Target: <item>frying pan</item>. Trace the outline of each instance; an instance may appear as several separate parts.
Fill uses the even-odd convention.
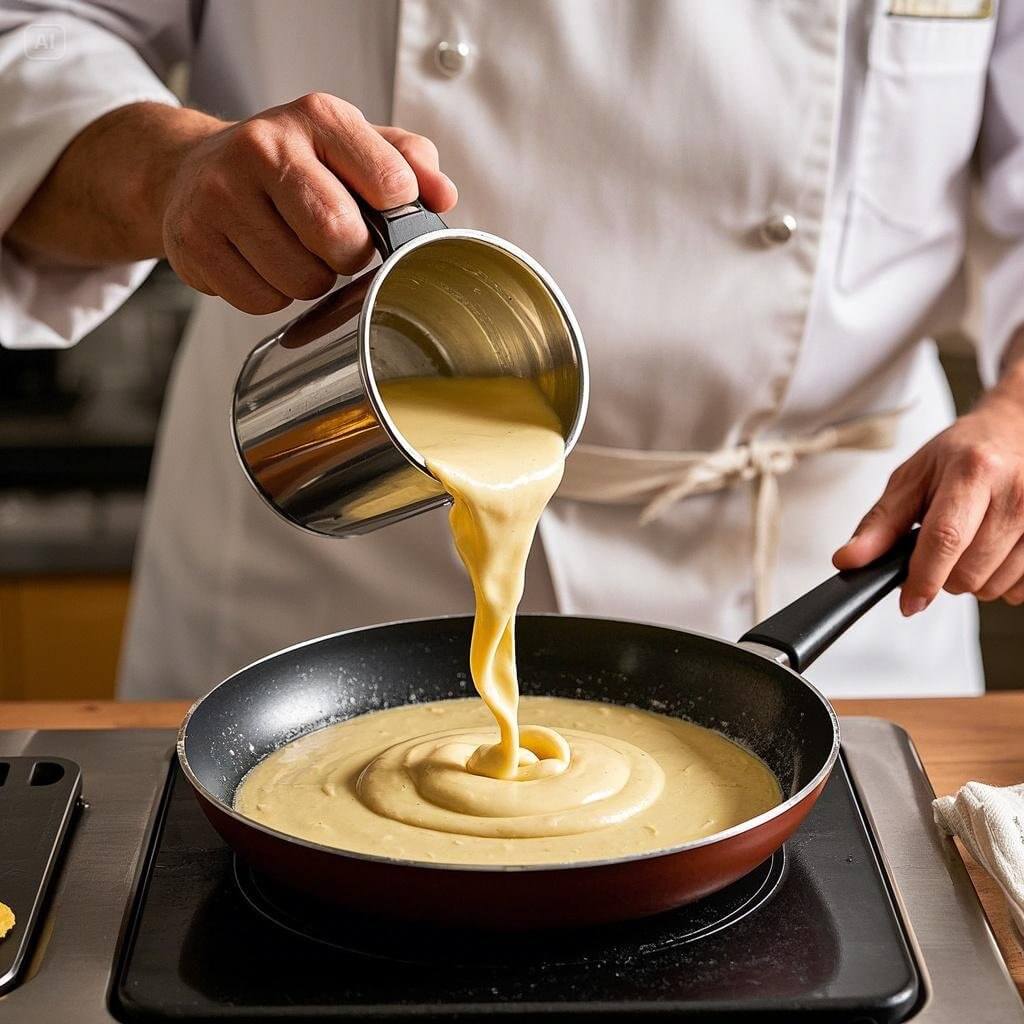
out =
[[[691,632],[624,621],[552,615],[522,616],[516,619],[521,691],[630,705],[682,718],[719,731],[759,756],[776,774],[785,797],[779,807],[708,838],[641,855],[569,864],[485,867],[431,864],[349,852],[288,836],[243,817],[231,807],[236,788],[254,764],[290,740],[331,723],[395,705],[473,695],[467,665],[472,619],[460,617],[408,621],[333,634],[278,652],[237,672],[191,706],[176,743],[180,765],[210,822],[240,857],[281,883],[353,911],[448,925],[517,928],[576,926],[638,918],[692,902],[735,881],[772,855],[800,825],[824,788],[839,752],[839,722],[827,699],[798,674],[854,622],[904,579],[915,536],[911,533],[877,562],[856,571],[839,573],[749,631],[737,644]]]

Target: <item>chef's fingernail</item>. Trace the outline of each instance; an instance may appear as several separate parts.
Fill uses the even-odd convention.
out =
[[[907,597],[902,602],[902,611],[905,617],[909,617],[922,612],[926,608],[928,603],[926,599],[922,597]]]

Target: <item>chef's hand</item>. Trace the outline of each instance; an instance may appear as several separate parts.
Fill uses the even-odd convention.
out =
[[[371,125],[353,105],[328,94],[314,93],[219,129],[186,149],[167,187],[162,219],[163,248],[172,267],[187,284],[207,294],[219,295],[244,312],[262,314],[282,309],[294,299],[313,299],[330,290],[339,274],[352,275],[364,267],[374,254],[369,234],[352,193],[358,193],[374,207],[387,210],[420,198],[431,209],[441,213],[453,207],[457,198],[455,186],[439,169],[438,153],[432,141],[399,128]]]
[[[908,616],[924,610],[942,589],[954,594],[971,593],[986,601],[1002,598],[1014,606],[1024,601],[1024,365],[1019,359],[977,406],[924,446],[892,474],[883,494],[859,524],[851,540],[837,551],[832,561],[839,570],[860,567],[881,555],[917,522],[922,525],[900,600],[901,611]]]
[[[431,209],[442,213],[456,204],[455,185],[439,170],[437,150],[429,140],[398,128],[371,125],[351,103],[316,92],[233,124],[194,110],[150,102],[130,103],[95,120],[74,138],[3,237],[25,261],[41,265],[93,266],[165,256],[185,282],[252,314],[281,310],[294,299],[313,299],[332,288],[338,274],[357,273],[373,256],[369,236],[352,194],[358,194],[378,209],[389,209],[419,198]]]

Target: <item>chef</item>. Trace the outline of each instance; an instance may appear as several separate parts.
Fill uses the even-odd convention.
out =
[[[253,0],[69,1],[59,4],[0,2],[0,342],[9,347],[68,347],[119,307],[162,255],[200,295],[171,379],[137,566],[120,686],[123,697],[189,697],[264,654],[319,634],[382,621],[469,611],[471,592],[439,511],[348,541],[312,537],[282,522],[253,494],[236,463],[226,422],[234,377],[250,347],[372,257],[352,194],[384,209],[420,197],[452,223],[502,234],[540,259],[567,295],[581,323],[592,363],[593,395],[585,433],[534,547],[522,609],[646,620],[733,637],[828,574],[870,561],[916,521],[924,525],[907,584],[815,665],[813,679],[831,695],[974,694],[981,684],[974,596],[1024,601],[1024,295],[1024,5],[988,0],[871,0],[728,3],[516,0]],[[985,284],[979,358],[988,391],[976,409],[956,421],[930,334],[955,322],[974,152],[983,213],[1006,242]],[[178,64],[189,66],[189,106],[181,106],[161,81]]]

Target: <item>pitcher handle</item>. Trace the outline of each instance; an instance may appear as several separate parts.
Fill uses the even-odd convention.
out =
[[[439,215],[426,209],[419,200],[384,211],[377,210],[360,197],[355,196],[370,233],[374,246],[382,258],[386,259],[398,249],[415,238],[426,233],[445,229],[446,225]]]

